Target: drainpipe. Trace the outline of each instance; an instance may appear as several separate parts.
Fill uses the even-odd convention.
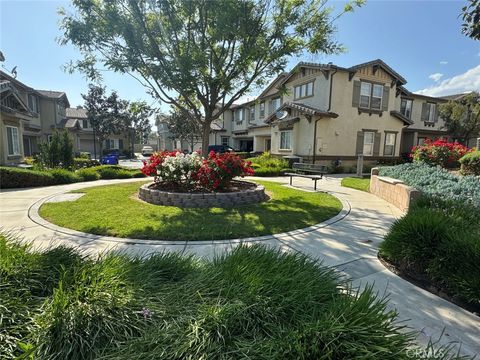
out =
[[[315,121],[314,126],[314,133],[313,146],[313,150],[312,163],[315,164],[316,158],[316,149],[317,145],[316,142],[317,136],[316,138],[317,130],[317,124],[320,119],[321,121],[321,117]],[[329,101],[329,105],[327,111],[328,113],[331,109],[332,87],[333,85],[333,77],[338,70],[335,67],[334,73],[333,71],[330,77]]]

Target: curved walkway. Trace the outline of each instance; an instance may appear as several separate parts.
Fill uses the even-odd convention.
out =
[[[361,287],[371,283],[379,294],[389,296],[389,307],[396,309],[401,320],[410,328],[419,332],[418,341],[425,344],[430,340],[435,341],[443,334],[439,342],[443,344],[457,342],[462,354],[471,355],[480,354],[480,318],[402,279],[383,267],[377,258],[378,246],[391,225],[402,213],[392,205],[370,194],[340,186],[340,179],[335,177],[328,177],[319,184],[320,189],[331,193],[341,199],[344,209],[339,215],[321,224],[309,228],[276,235],[245,239],[194,242],[190,241],[152,241],[116,238],[86,234],[58,227],[38,217],[38,208],[43,202],[75,189],[129,181],[138,181],[143,179],[121,180],[104,180],[93,182],[29,189],[4,190],[0,195],[0,223],[3,229],[18,234],[26,240],[33,241],[36,248],[40,249],[58,244],[76,246],[84,252],[92,254],[114,249],[131,253],[149,253],[159,251],[173,251],[185,254],[195,254],[199,256],[210,257],[223,253],[242,243],[261,243],[287,251],[297,251],[322,260],[325,265],[333,266],[352,280],[354,285]],[[295,178],[295,186],[309,192],[312,188],[311,179]],[[278,177],[267,180],[287,183],[287,178]]]

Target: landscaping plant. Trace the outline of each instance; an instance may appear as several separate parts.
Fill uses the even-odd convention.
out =
[[[461,165],[461,173],[464,175],[475,175],[479,176],[480,174],[480,150],[476,150],[468,153],[463,156],[459,161]]]
[[[0,359],[82,360],[105,359],[145,360],[152,359],[382,359],[457,359],[444,348],[424,352],[414,345],[414,333],[406,332],[404,326],[396,322],[397,313],[386,308],[387,300],[378,297],[369,286],[361,292],[355,290],[332,270],[305,256],[294,252],[286,253],[261,246],[239,246],[230,253],[208,261],[192,257],[183,257],[175,253],[159,253],[146,257],[130,257],[116,253],[104,254],[92,260],[66,247],[51,248],[39,253],[33,252],[29,245],[22,245],[15,239],[0,235]],[[421,357],[433,353],[435,357]]]
[[[429,139],[427,139],[423,145],[416,146],[412,147],[411,156],[414,162],[423,162],[429,165],[438,165],[444,168],[455,168],[459,166],[459,159],[472,150],[470,148],[456,142],[447,142],[446,140],[440,139],[434,141]]]
[[[263,153],[259,156],[247,159],[251,164],[254,170],[255,176],[278,176],[282,175],[286,171],[288,171],[289,165],[288,161],[282,158],[273,157],[268,151]]]
[[[56,131],[52,134],[50,140],[39,145],[39,153],[36,158],[35,165],[41,169],[47,169],[58,168],[71,169],[74,165],[74,156],[73,143],[66,129],[61,132]]]
[[[211,191],[226,190],[230,185],[234,177],[241,176],[254,175],[249,161],[245,161],[235,154],[227,153],[219,154],[212,151],[207,158],[202,158],[199,153],[185,154],[178,151],[163,151],[152,155],[144,164],[142,171],[146,176],[153,176],[157,187],[180,191],[204,190]]]

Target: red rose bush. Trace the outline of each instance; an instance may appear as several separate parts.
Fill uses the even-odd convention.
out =
[[[423,162],[432,165],[438,165],[444,168],[453,168],[459,166],[459,159],[472,150],[467,147],[456,142],[448,142],[442,139],[439,139],[434,141],[427,139],[423,145],[413,147],[410,155],[414,162]]]
[[[234,177],[242,177],[255,174],[249,161],[245,161],[235,154],[230,153],[218,154],[212,151],[205,160],[199,153],[185,154],[178,151],[164,151],[153,154],[144,164],[142,171],[146,176],[154,176],[154,180],[158,187],[168,188],[183,191],[196,191],[200,190],[211,191],[221,191],[229,188]]]

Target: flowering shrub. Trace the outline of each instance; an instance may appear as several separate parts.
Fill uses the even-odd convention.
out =
[[[476,150],[468,153],[462,157],[459,161],[461,164],[461,170],[462,174],[467,175],[475,175],[480,176],[480,150]]]
[[[480,209],[480,182],[476,176],[457,176],[446,170],[420,163],[408,163],[400,165],[380,168],[380,175],[387,176],[398,179],[428,195],[437,198],[456,201],[470,204]]]
[[[227,188],[234,177],[239,176],[253,175],[253,170],[250,162],[246,162],[236,155],[230,153],[218,154],[211,152],[207,158],[203,159],[199,153],[186,154],[176,151],[163,151],[165,152],[156,153],[151,156],[148,162],[144,162],[143,173],[148,176],[154,176],[154,181],[158,184],[163,184],[185,190],[195,190],[199,188],[210,191],[221,190]]]
[[[212,191],[227,188],[234,177],[239,176],[253,175],[254,172],[251,166],[251,162],[242,160],[239,156],[230,153],[218,154],[214,152],[210,152],[208,158],[203,160],[202,165],[199,170],[194,176],[201,186]]]
[[[446,168],[458,167],[458,160],[471,150],[467,147],[455,142],[451,143],[441,139],[433,141],[428,138],[423,145],[412,147],[411,156],[414,162],[424,162],[430,165],[439,165]]]

